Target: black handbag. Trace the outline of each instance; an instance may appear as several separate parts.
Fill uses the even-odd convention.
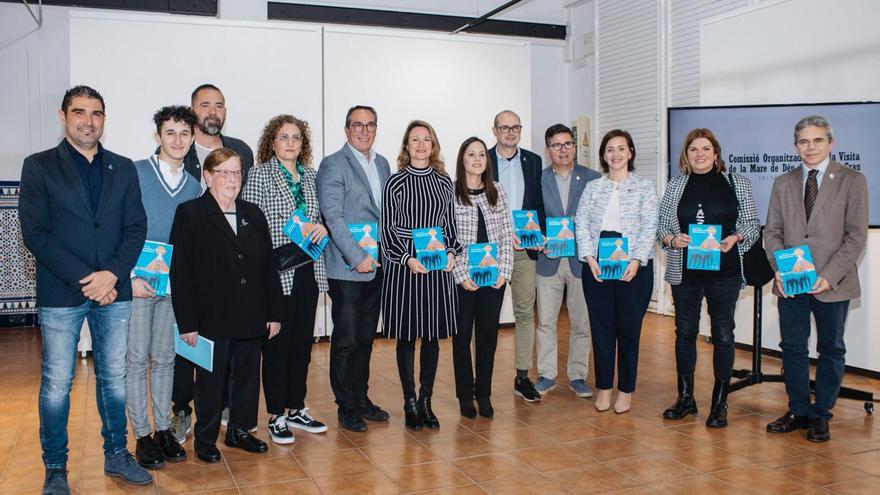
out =
[[[762,287],[775,278],[775,274],[770,264],[765,250],[763,246],[763,235],[760,231],[758,238],[751,248],[742,255],[743,272],[747,285],[758,287]],[[732,173],[727,177],[736,196],[736,187],[733,178]]]
[[[314,261],[311,257],[296,244],[292,242],[274,249],[273,252],[277,261],[279,273],[290,270]]]

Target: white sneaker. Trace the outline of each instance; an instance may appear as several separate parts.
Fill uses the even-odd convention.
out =
[[[273,420],[269,419],[268,430],[272,441],[278,444],[291,444],[295,442],[295,438],[292,431],[288,427],[285,416],[279,415]]]

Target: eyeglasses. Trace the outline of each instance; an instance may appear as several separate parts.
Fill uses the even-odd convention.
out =
[[[494,128],[505,134],[512,132],[516,134],[520,133],[522,129],[522,125],[516,125],[512,126],[505,125],[501,126],[498,126]]]
[[[284,134],[279,134],[275,139],[281,142],[290,142],[293,144],[295,144],[303,141],[303,136],[295,134],[290,135]]]
[[[571,150],[575,147],[575,143],[571,141],[561,143],[554,143],[547,146],[557,152],[563,149],[567,150]]]
[[[374,133],[377,129],[377,124],[374,122],[362,123],[364,122],[350,122],[350,128],[355,132],[360,133],[366,129],[369,133]]]
[[[242,170],[231,170],[219,169],[215,169],[210,171],[212,174],[216,174],[225,179],[228,179],[230,176],[234,178],[240,179],[243,175]]]

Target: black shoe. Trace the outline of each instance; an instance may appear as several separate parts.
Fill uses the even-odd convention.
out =
[[[42,495],[70,495],[69,485],[68,484],[66,467],[62,467],[60,468],[47,468],[45,472],[45,477],[43,486],[41,491]]]
[[[137,439],[136,448],[136,458],[139,465],[147,469],[159,469],[165,466],[163,452],[150,435],[148,435]]]
[[[711,407],[711,411],[709,416],[706,421],[706,427],[721,428],[728,426],[727,416],[728,408],[727,399],[729,388],[729,381],[724,381],[716,380],[713,389]]]
[[[340,407],[338,410],[338,417],[339,425],[347,430],[355,432],[362,432],[367,431],[367,425],[362,417],[358,408],[346,408]]]
[[[423,429],[423,425],[417,406],[415,398],[406,398],[404,403],[405,423],[406,427],[417,432]]]
[[[166,461],[174,463],[183,461],[187,458],[186,451],[180,445],[174,435],[169,429],[155,432],[154,437],[154,441],[160,448]]]
[[[694,374],[684,375],[678,374],[678,396],[676,401],[671,407],[666,409],[663,413],[663,418],[677,420],[682,419],[691,414],[698,414],[697,406],[693,394]]]
[[[385,422],[389,420],[390,416],[388,413],[375,404],[368,398],[363,401],[361,401],[358,407],[360,413],[363,419],[375,422]]]
[[[812,442],[828,442],[831,438],[829,424],[826,420],[819,418],[812,418],[809,423],[806,439]]]
[[[460,407],[460,412],[463,417],[470,418],[476,418],[477,412],[471,399],[459,399]]]
[[[417,403],[419,418],[424,426],[432,430],[439,429],[440,425],[439,421],[434,413],[433,413],[431,405],[431,396],[423,396],[418,399],[418,403]]]
[[[268,445],[264,442],[258,439],[252,435],[246,430],[238,428],[227,427],[227,431],[225,437],[225,444],[230,447],[239,448],[252,453],[265,453],[268,449]]]
[[[194,448],[197,458],[208,463],[215,463],[221,461],[221,455],[215,444],[203,444],[196,440],[194,442]]]
[[[494,415],[494,409],[488,397],[483,398],[478,398],[477,403],[479,411],[480,416],[488,418],[492,418]]]
[[[810,419],[806,416],[800,416],[794,415],[790,410],[781,417],[767,425],[766,430],[770,433],[787,433],[801,429],[807,429],[810,425]]]
[[[534,385],[527,376],[525,377],[516,377],[514,384],[514,394],[521,397],[525,401],[530,403],[541,401],[541,396],[535,388]]]

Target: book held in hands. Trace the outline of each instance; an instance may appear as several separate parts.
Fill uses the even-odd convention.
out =
[[[786,295],[796,295],[806,293],[811,291],[817,280],[817,274],[809,246],[805,245],[800,245],[792,248],[775,251],[774,256],[778,270],[782,279],[782,284]]]
[[[310,236],[317,225],[310,221],[306,213],[301,210],[295,210],[283,228],[284,234],[314,260],[318,259],[329,241],[329,237],[325,236],[320,242],[316,243],[311,240]]]
[[[699,270],[716,271],[720,270],[720,262],[721,248],[719,240],[722,230],[720,225],[708,224],[690,224],[688,227],[688,234],[690,238],[690,242],[687,248],[687,268],[693,270]]]
[[[574,224],[572,217],[567,216],[563,217],[547,217],[546,222],[547,240],[546,249],[551,257],[571,257],[576,255]]]
[[[619,280],[623,274],[630,260],[628,249],[628,237],[604,237],[599,239],[598,250],[598,263],[600,270],[600,274],[599,278],[605,280]]]
[[[514,233],[522,248],[528,249],[541,247],[544,243],[543,235],[538,222],[537,210],[515,210],[512,212],[514,228]]]
[[[412,237],[417,259],[428,271],[441,270],[445,269],[447,264],[446,247],[443,241],[443,231],[441,227],[436,226],[434,227],[420,228],[412,230]]]
[[[163,297],[170,293],[169,275],[173,250],[173,246],[166,243],[157,242],[147,240],[144,245],[134,268],[134,275],[146,281],[154,290],[156,296]]]
[[[497,283],[499,274],[498,257],[498,247],[496,243],[491,242],[489,243],[476,243],[468,246],[468,260],[469,276],[472,281],[479,287],[493,286]]]
[[[378,235],[377,223],[353,223],[347,226],[358,246],[366,251],[372,258],[378,262],[379,258],[378,247],[378,242],[375,236]],[[350,265],[346,265],[347,269],[351,269]]]

